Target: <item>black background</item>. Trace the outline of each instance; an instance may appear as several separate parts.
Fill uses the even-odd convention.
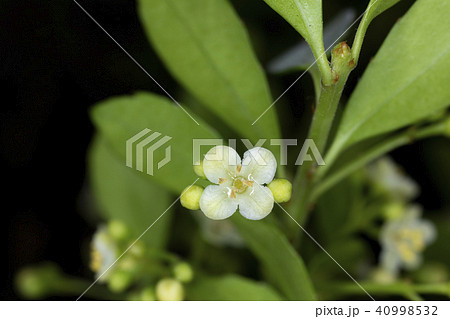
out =
[[[81,249],[87,242],[94,228],[82,204],[89,195],[86,178],[86,151],[93,133],[88,112],[92,105],[109,96],[131,93],[137,90],[146,90],[164,94],[71,0],[37,1],[1,0],[0,5],[0,174],[3,187],[1,194],[1,244],[2,262],[7,268],[0,277],[0,299],[17,299],[11,280],[19,267],[45,260],[52,260],[60,264],[65,272],[81,276],[90,276],[83,260],[85,252]],[[178,88],[153,51],[142,30],[137,16],[134,0],[85,0],[80,2],[117,41],[170,92],[177,96]],[[249,29],[260,60],[263,64],[299,40],[298,35],[260,0],[232,2]],[[420,200],[428,209],[438,209],[449,203],[446,194],[435,187],[425,165],[424,150],[448,143],[440,138],[427,142],[422,142],[397,150],[393,155],[424,188]],[[393,24],[413,2],[405,0],[371,24],[362,52],[363,56],[357,70],[351,76],[346,94],[352,90],[370,58],[374,55]],[[286,95],[284,104],[292,107],[277,111],[290,114],[288,122],[283,123],[285,131],[298,130],[299,118],[307,118],[304,109],[314,98],[302,86],[310,87],[309,77],[305,77]],[[361,14],[366,1],[324,1],[324,20],[331,18],[343,7],[352,6]],[[273,95],[278,96],[298,75],[271,78]],[[347,38],[351,39],[354,28]]]

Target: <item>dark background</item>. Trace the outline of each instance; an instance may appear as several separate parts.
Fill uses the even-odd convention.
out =
[[[90,275],[83,260],[85,253],[80,247],[85,246],[94,228],[82,204],[90,195],[86,176],[86,151],[93,133],[88,112],[92,105],[109,96],[132,93],[137,90],[147,90],[163,94],[155,84],[90,20],[72,0],[34,1],[1,0],[0,5],[0,82],[1,98],[0,121],[0,174],[3,187],[1,198],[1,241],[2,262],[7,268],[0,277],[0,299],[9,300],[18,298],[12,284],[13,277],[18,268],[44,260],[56,261],[67,273],[86,277]],[[137,17],[134,0],[79,0],[81,4],[151,74],[172,94],[177,96],[179,89],[162,65],[146,39]],[[450,176],[439,173],[439,167],[445,167],[449,161],[448,140],[433,139],[402,148],[394,152],[394,156],[422,186],[423,191],[419,200],[428,210],[438,210],[450,204],[446,193]],[[265,65],[272,58],[300,40],[295,31],[260,0],[247,1],[232,1],[249,30],[260,60]],[[350,78],[346,94],[352,90],[370,58],[374,55],[393,24],[408,8],[413,1],[403,0],[400,4],[391,9],[371,25],[363,48],[361,62]],[[298,130],[301,117],[309,122],[308,109],[313,100],[309,75],[305,76],[280,102],[278,112],[289,115],[283,125],[285,133]],[[328,20],[344,7],[352,5],[361,14],[367,1],[334,1],[324,1],[324,21]],[[296,75],[271,77],[273,96],[277,96],[296,79]],[[346,38],[352,39],[357,23]]]

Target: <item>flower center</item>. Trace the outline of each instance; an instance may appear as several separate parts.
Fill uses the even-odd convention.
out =
[[[233,182],[233,187],[236,193],[242,193],[246,190],[248,186],[245,182],[247,182],[244,179],[240,178],[236,178]]]
[[[252,187],[254,182],[253,181],[249,181],[241,177],[235,177],[234,179],[233,177],[233,182],[229,192],[229,197],[232,198],[236,198],[236,194],[241,194],[245,192],[248,187]]]
[[[90,267],[92,271],[97,272],[99,271],[102,265],[102,261],[103,259],[101,254],[100,251],[94,248],[92,248],[91,253],[91,258]]]

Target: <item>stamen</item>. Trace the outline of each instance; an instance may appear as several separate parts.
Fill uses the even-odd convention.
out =
[[[236,168],[236,172],[239,173],[240,173],[240,172],[242,168],[242,166],[241,165],[237,165]]]
[[[236,195],[234,189],[232,188],[230,192],[230,193],[229,197],[232,198],[236,198]]]
[[[218,183],[221,184],[225,183],[227,180],[226,178],[219,178],[219,179]]]
[[[254,181],[243,180],[243,184],[249,187],[253,187]]]

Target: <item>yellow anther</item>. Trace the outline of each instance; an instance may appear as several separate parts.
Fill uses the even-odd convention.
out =
[[[225,178],[219,178],[218,184],[222,184],[226,182],[228,180]]]
[[[91,251],[91,257],[90,266],[91,270],[95,272],[99,271],[102,265],[102,258],[101,254],[98,250],[93,248]]]
[[[416,255],[414,251],[406,244],[402,242],[401,243],[397,243],[397,248],[403,260],[407,262],[412,262],[415,258]]]

